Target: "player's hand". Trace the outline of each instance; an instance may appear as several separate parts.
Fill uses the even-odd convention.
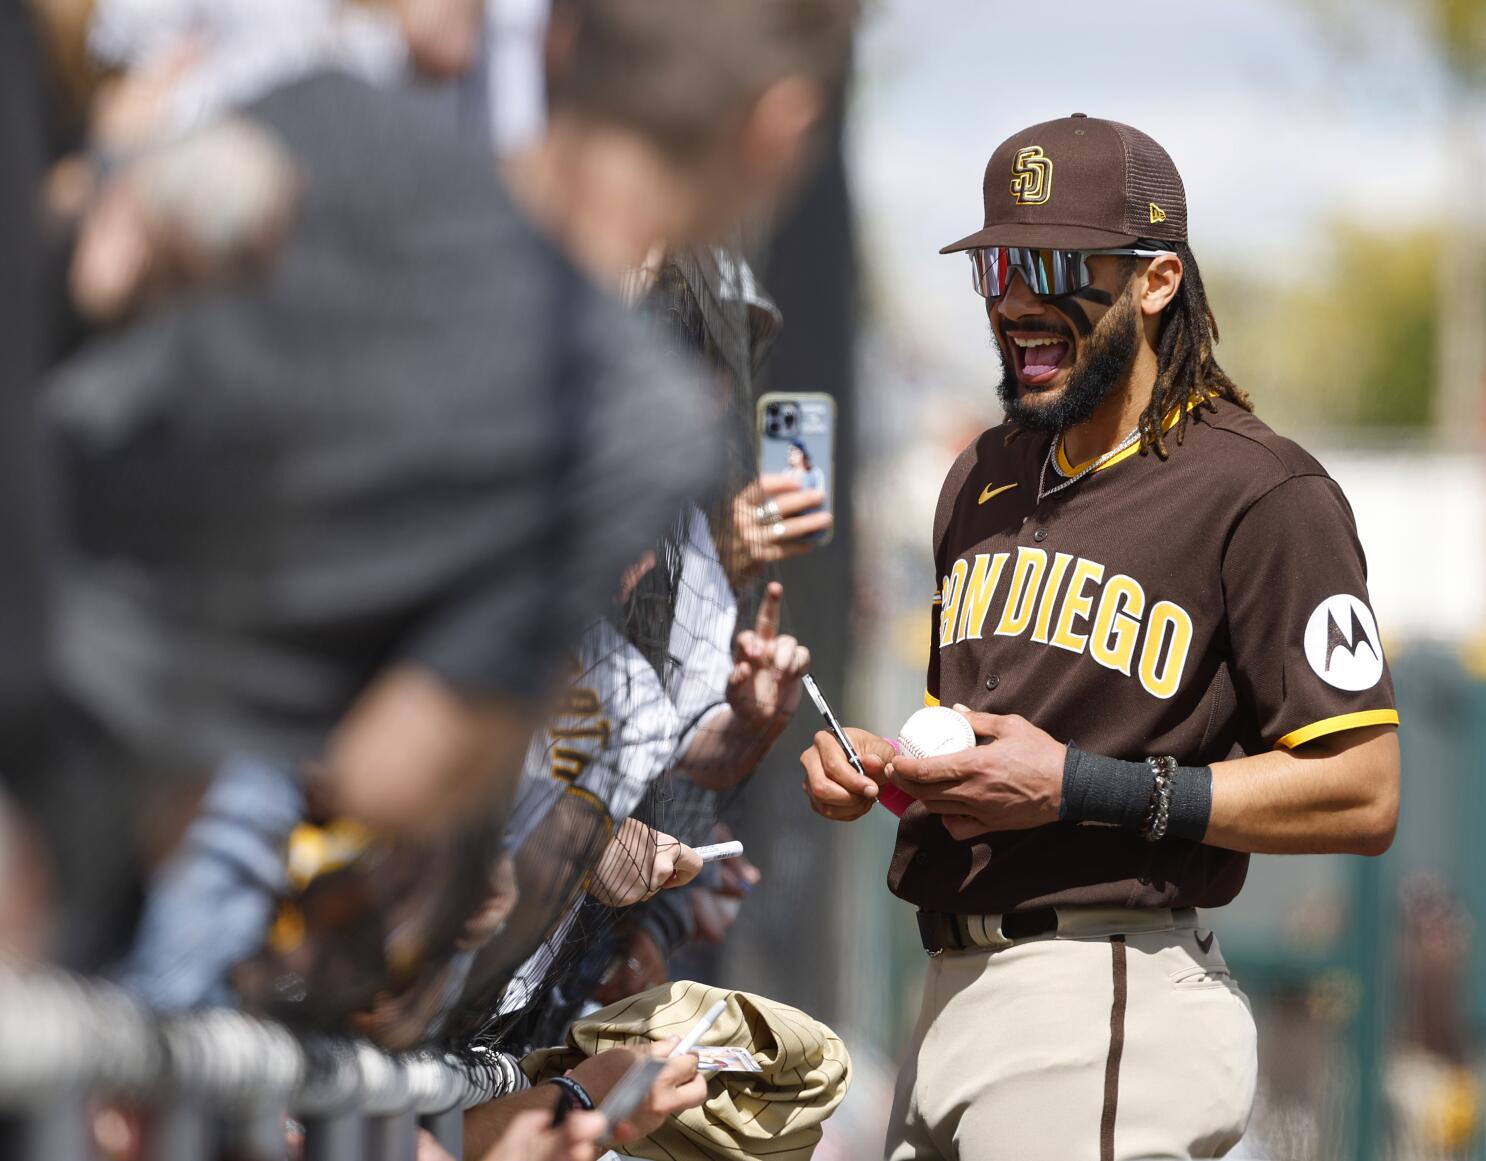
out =
[[[941,816],[950,835],[960,840],[992,831],[1028,829],[1058,820],[1067,747],[1020,716],[978,713],[956,704],[955,709],[965,715],[982,744],[957,753],[922,760],[895,754],[886,765],[889,779],[931,811]]]
[[[601,1151],[597,1143],[603,1138],[606,1128],[605,1118],[597,1112],[572,1111],[558,1128],[551,1128],[552,1113],[544,1108],[524,1111],[513,1118],[493,1146],[482,1154],[477,1161],[596,1161]],[[425,1134],[420,1134],[416,1161],[447,1161],[449,1155]]]
[[[707,1098],[707,1078],[698,1072],[698,1057],[689,1053],[672,1058],[656,1079],[646,1100],[627,1120],[614,1127],[610,1135],[615,1142],[622,1145],[654,1132],[671,1115],[701,1105]],[[626,1046],[605,1051],[587,1059],[571,1070],[571,1075],[582,1084],[596,1102],[601,1102],[632,1064],[646,1056],[666,1057],[679,1041],[673,1037],[655,1043],[646,1048]]]
[[[817,510],[826,502],[825,493],[817,489],[803,489],[797,479],[783,473],[763,474],[746,487],[734,498],[732,507],[733,531],[725,564],[734,582],[756,574],[767,565],[804,555],[817,546],[812,537],[832,527],[833,517],[830,512]],[[759,508],[771,500],[777,506],[781,520],[776,523],[759,522]]]
[[[726,698],[736,717],[754,732],[775,737],[785,728],[799,703],[801,692],[800,678],[808,671],[811,661],[810,650],[791,636],[779,634],[780,610],[784,586],[776,581],[768,585],[758,611],[754,629],[740,632],[735,639],[734,653],[735,663],[728,681]]]
[[[695,877],[702,867],[701,859],[695,850],[669,835],[652,829],[634,819],[627,819],[607,846],[596,867],[588,891],[598,901],[612,907],[625,907],[648,899],[660,890],[683,885]]]
[[[885,779],[885,768],[888,761],[897,756],[894,747],[883,738],[864,730],[848,727],[844,730],[858,754],[868,777],[864,777],[853,768],[833,734],[824,730],[816,733],[812,746],[802,753],[801,760],[806,775],[803,787],[815,812],[834,821],[851,821],[867,813],[877,800],[880,781]]]

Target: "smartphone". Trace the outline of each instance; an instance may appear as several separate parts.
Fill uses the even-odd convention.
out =
[[[667,1059],[658,1057],[645,1057],[632,1064],[599,1105],[597,1110],[604,1115],[610,1133],[618,1125],[629,1118],[646,1099],[655,1081],[667,1064]]]
[[[756,402],[760,474],[781,473],[794,477],[806,488],[819,489],[825,493],[825,502],[816,510],[833,510],[833,481],[836,408],[834,398],[824,393],[793,393],[769,392]],[[831,540],[832,528],[809,537],[810,542],[824,544]]]

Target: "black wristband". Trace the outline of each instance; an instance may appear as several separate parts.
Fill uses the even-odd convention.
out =
[[[577,1107],[587,1111],[592,1111],[595,1107],[595,1103],[582,1084],[572,1077],[566,1075],[554,1076],[547,1082],[558,1086],[562,1093],[562,1101],[572,1107]]]
[[[1137,831],[1146,817],[1152,797],[1153,775],[1148,763],[1121,761],[1082,751],[1070,740],[1065,760],[1060,818],[1073,822],[1093,822],[1117,825]]]
[[[1212,769],[1205,767],[1178,767],[1175,774],[1170,805],[1167,833],[1194,842],[1203,842],[1210,822],[1212,799]]]
[[[1088,753],[1069,741],[1065,761],[1060,819],[1073,822],[1101,822],[1139,831],[1151,806],[1154,775],[1147,761],[1131,762]],[[1166,834],[1200,842],[1206,833],[1211,811],[1211,769],[1207,767],[1178,767],[1174,773]]]

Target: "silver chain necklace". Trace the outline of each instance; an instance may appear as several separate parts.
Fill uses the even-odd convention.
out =
[[[1138,424],[1118,445],[1095,459],[1080,471],[1050,488],[1045,487],[1047,469],[1052,465],[1054,456],[1063,439],[1063,433],[1059,431],[1051,443],[1039,475],[1037,503],[1075,484],[1133,445],[1140,435]]]

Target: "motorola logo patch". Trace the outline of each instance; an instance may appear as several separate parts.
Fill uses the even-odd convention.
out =
[[[1351,594],[1337,594],[1326,599],[1311,614],[1304,634],[1304,646],[1307,659],[1313,670],[1327,683],[1342,690],[1359,691],[1371,688],[1381,678],[1384,664],[1381,644],[1373,613],[1363,601]]]

